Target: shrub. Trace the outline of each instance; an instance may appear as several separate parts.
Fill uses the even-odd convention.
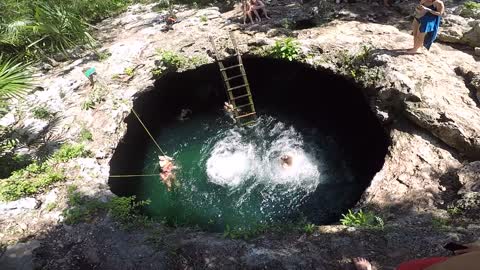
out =
[[[339,54],[336,63],[335,63],[341,73],[352,78],[359,83],[361,83],[364,87],[368,87],[383,77],[383,71],[377,67],[372,65],[371,61],[373,48],[367,45],[363,45],[360,49],[358,53],[352,54],[344,51]]]
[[[33,109],[32,114],[33,112],[33,117],[37,119],[46,120],[52,117],[53,116],[52,112],[51,112],[46,108],[42,106],[43,107],[37,107]]]
[[[159,58],[155,62],[156,67],[152,70],[152,74],[156,77],[158,77],[168,72],[174,72],[180,69],[187,69],[196,67],[209,62],[206,58],[197,56],[187,57],[172,51],[167,51],[159,50],[157,54]]]
[[[364,213],[362,209],[357,212],[353,212],[349,209],[347,214],[342,214],[342,218],[340,221],[342,225],[351,227],[368,228],[373,228],[384,229],[384,220],[379,217],[374,215],[374,213],[368,211]]]
[[[81,222],[85,222],[93,218],[94,216],[102,211],[109,211],[115,221],[119,222],[122,227],[129,228],[138,225],[144,226],[148,224],[149,220],[148,218],[140,213],[141,207],[148,205],[151,201],[138,201],[137,203],[135,196],[127,197],[113,197],[110,201],[106,202],[99,201],[98,199],[91,199],[82,195],[78,190],[76,186],[70,186],[67,191],[68,195],[68,208],[63,211],[63,215],[67,224],[75,224]]]
[[[86,150],[83,144],[64,144],[59,150],[55,152],[51,159],[53,161],[58,163],[61,162],[66,162],[74,158],[83,157],[87,157],[91,155],[90,151]]]
[[[22,197],[34,194],[45,190],[46,188],[54,183],[64,180],[66,178],[61,171],[49,165],[33,163],[25,168],[14,172],[8,179],[1,180],[0,185],[0,200],[5,201],[17,200]]]
[[[286,39],[278,40],[276,41],[274,46],[267,51],[267,54],[274,58],[285,59],[290,61],[297,60],[300,58],[300,48],[298,42],[296,41],[292,38],[284,38]]]
[[[87,129],[84,126],[80,132],[79,137],[82,142],[85,141],[93,141],[93,136],[91,132]]]
[[[464,2],[464,4],[463,4],[466,9],[473,10],[480,10],[480,3],[479,3],[472,1],[466,1],[468,2]]]

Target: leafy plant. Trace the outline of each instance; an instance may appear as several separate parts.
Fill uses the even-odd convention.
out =
[[[384,229],[384,223],[383,219],[379,217],[374,215],[374,213],[368,211],[364,213],[362,209],[358,210],[360,211],[354,212],[349,209],[347,214],[342,214],[342,218],[340,221],[342,225],[352,227],[367,228],[371,228]]]
[[[49,212],[56,208],[57,207],[57,203],[53,202],[49,203],[48,203],[45,208],[48,212]]]
[[[125,68],[124,73],[125,74],[130,77],[132,77],[134,74],[134,69],[130,67],[126,67],[128,68]]]
[[[53,113],[51,112],[46,108],[42,106],[41,107],[37,107],[33,109],[32,113],[33,113],[34,118],[39,119],[46,120],[52,117],[53,115]]]
[[[81,141],[93,141],[93,136],[91,132],[87,129],[84,127],[83,127],[80,132],[79,136]]]
[[[61,181],[66,178],[61,171],[53,167],[46,164],[41,164],[33,163],[25,168],[15,172],[7,179],[2,180],[0,183],[0,200],[5,201],[17,200],[22,197],[34,194],[44,190],[49,186],[57,182]]]
[[[172,51],[167,51],[159,50],[158,53],[159,58],[155,62],[156,67],[152,70],[152,74],[157,77],[168,72],[174,72],[180,69],[184,69],[193,68],[199,66],[208,62],[209,61],[205,58],[197,56],[187,57]]]
[[[310,235],[311,234],[315,231],[316,227],[314,224],[308,223],[303,226],[303,230],[305,233]]]
[[[268,50],[267,54],[268,54],[272,57],[276,58],[285,59],[290,61],[297,60],[300,58],[300,53],[301,51],[298,42],[292,38],[289,38],[291,37],[276,41],[274,46]]]
[[[472,10],[480,10],[480,3],[479,3],[472,1],[466,1],[468,2],[464,2],[463,6],[467,9]]]
[[[8,59],[2,54],[0,54],[0,116],[6,113],[7,101],[11,98],[18,98],[23,96],[32,85],[32,79],[31,74],[28,70],[28,63],[22,63],[18,62],[12,58]]]
[[[140,208],[147,205],[151,202],[149,200],[143,201],[136,201],[135,196],[127,197],[115,197],[107,202],[103,202],[97,199],[92,199],[84,196],[78,191],[76,186],[70,186],[67,191],[68,195],[68,203],[69,207],[63,211],[63,215],[65,218],[65,223],[69,224],[73,224],[81,222],[85,222],[93,218],[97,214],[105,210],[110,212],[114,220],[120,223],[122,227],[128,228],[139,225],[145,226],[149,224],[149,219],[140,213]]]
[[[203,22],[208,22],[208,18],[206,16],[202,15],[200,18],[200,21]]]
[[[51,159],[53,161],[58,163],[61,162],[66,162],[74,158],[83,157],[87,157],[91,155],[90,151],[86,150],[83,144],[64,144],[59,150],[55,152]]]

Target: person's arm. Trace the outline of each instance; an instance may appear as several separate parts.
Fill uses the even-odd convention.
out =
[[[433,9],[426,8],[424,9],[428,12],[434,15],[438,16],[442,16],[442,15],[444,11],[444,6],[443,2],[439,1],[438,1],[434,4],[436,4],[437,11],[431,10]]]

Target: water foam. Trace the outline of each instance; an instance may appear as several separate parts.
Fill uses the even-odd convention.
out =
[[[319,161],[315,158],[315,154],[308,151],[301,134],[292,127],[288,127],[284,124],[270,117],[262,117],[252,129],[247,132],[241,129],[233,128],[218,136],[218,140],[213,146],[206,164],[208,180],[213,183],[233,189],[240,187],[247,182],[254,186],[262,184],[267,191],[284,186],[287,192],[297,189],[310,193],[314,191],[320,182]],[[285,169],[281,167],[280,157],[286,153],[293,157],[292,167]],[[246,181],[251,178],[255,181]]]

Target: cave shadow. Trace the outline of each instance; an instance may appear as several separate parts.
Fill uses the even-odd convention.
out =
[[[326,69],[314,69],[302,63],[292,62],[276,59],[253,57],[244,57],[244,63],[252,89],[258,113],[262,114],[266,110],[280,114],[294,115],[303,121],[308,128],[320,128],[323,136],[335,138],[335,143],[341,146],[340,154],[352,172],[353,178],[338,176],[338,183],[320,185],[302,209],[310,209],[309,219],[313,222],[325,224],[337,220],[341,213],[355,204],[359,199],[375,173],[381,169],[390,142],[388,136],[378,120],[371,110],[363,93],[353,82]],[[194,112],[193,116],[198,113],[221,110],[223,103],[226,99],[224,87],[216,65],[211,63],[194,70],[181,73],[169,73],[155,82],[155,87],[138,95],[134,103],[134,109],[153,134],[157,134],[177,124],[176,119],[182,108],[189,108]],[[142,172],[147,149],[152,146],[151,141],[133,114],[124,119],[127,124],[127,133],[118,146],[110,162],[110,174],[122,175]],[[109,182],[112,192],[120,196],[143,195],[140,181],[119,181],[112,178]],[[322,216],[314,214],[320,212],[315,210],[336,200],[343,203],[339,209],[331,209]],[[234,59],[228,59],[225,66],[234,65]],[[339,190],[335,192],[326,191],[334,186]],[[329,168],[329,170],[343,170],[343,168]],[[343,180],[345,185],[339,184]]]

